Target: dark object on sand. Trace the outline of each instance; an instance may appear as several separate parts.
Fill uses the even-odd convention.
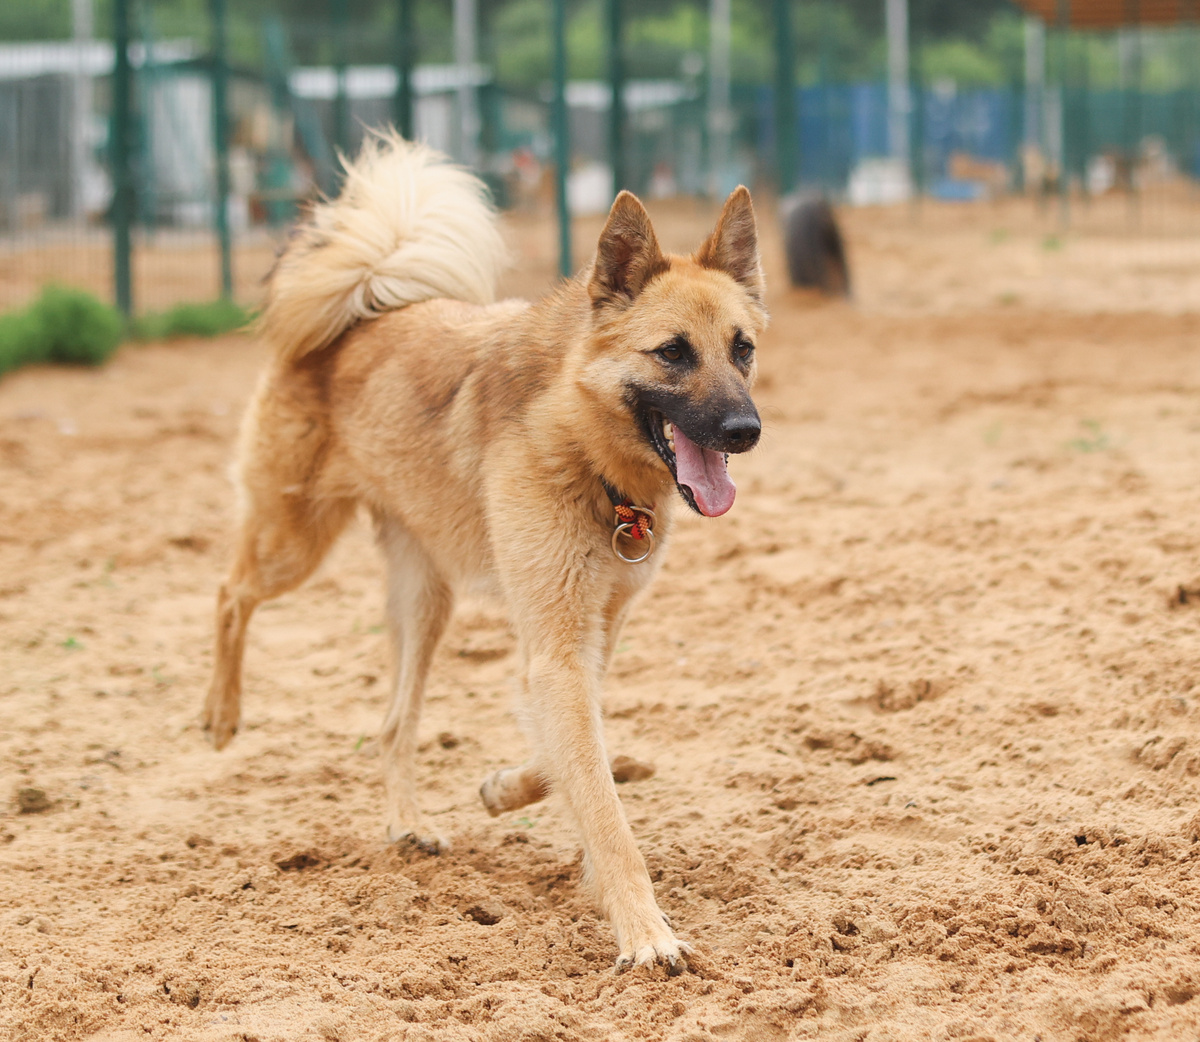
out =
[[[848,296],[850,292],[850,279],[843,240],[829,202],[822,195],[800,195],[784,201],[784,222],[785,244],[790,282],[795,287],[816,289],[829,295]]]
[[[18,809],[21,814],[39,814],[50,810],[53,804],[43,789],[34,787],[21,787],[17,793],[17,801]]]

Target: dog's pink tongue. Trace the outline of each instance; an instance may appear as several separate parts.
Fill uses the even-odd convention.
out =
[[[674,432],[677,478],[678,483],[689,488],[701,513],[711,517],[720,516],[730,509],[735,499],[736,489],[728,473],[724,454],[696,446],[676,425]]]

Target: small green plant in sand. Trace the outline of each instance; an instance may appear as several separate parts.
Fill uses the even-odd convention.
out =
[[[0,315],[0,374],[28,364],[57,363],[99,365],[110,357],[120,343],[122,332],[122,319],[117,311],[86,292],[51,284],[45,288],[37,299],[25,308]]]
[[[1068,441],[1068,447],[1076,451],[1087,453],[1101,452],[1111,447],[1111,440],[1109,436],[1103,429],[1099,421],[1089,419],[1081,421],[1081,425],[1087,433]]]
[[[132,325],[132,334],[140,340],[154,340],[187,337],[215,337],[247,326],[252,317],[251,313],[234,302],[226,300],[179,304],[166,311],[146,314],[135,319]]]

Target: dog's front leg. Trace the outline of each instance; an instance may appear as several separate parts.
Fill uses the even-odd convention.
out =
[[[565,797],[581,829],[587,871],[602,908],[615,929],[619,949],[618,968],[655,961],[665,963],[672,974],[682,971],[687,947],[674,937],[656,903],[650,878],[622,809],[604,746],[600,714],[599,689],[600,655],[581,648],[543,647],[530,654],[524,708],[540,768]]]
[[[496,484],[490,491],[491,532],[496,562],[520,648],[523,677],[518,687],[518,716],[533,747],[532,767],[567,803],[580,828],[586,877],[615,932],[619,950],[617,968],[659,961],[673,974],[682,972],[688,947],[675,938],[656,902],[651,880],[623,811],[605,747],[601,717],[601,684],[609,646],[621,614],[619,603],[628,599],[627,576],[618,569],[629,567],[613,560],[607,532],[585,513],[573,515],[545,493],[561,478],[528,472],[527,454],[520,454],[520,468],[495,466]],[[527,527],[510,523],[512,502],[524,503],[531,516],[559,518],[557,524],[542,527],[535,551],[531,549]],[[496,451],[500,462],[506,461],[501,445]]]
[[[550,781],[537,762],[529,762],[521,765],[499,769],[487,777],[480,787],[480,797],[490,815],[494,817],[541,801],[549,795]],[[631,583],[618,583],[612,592],[605,607],[602,620],[603,646],[603,663],[602,672],[606,674],[615,650],[621,626],[637,584]],[[611,759],[610,766],[616,781],[638,780],[653,775],[653,768],[621,756]],[[629,773],[631,763],[639,769],[636,773]]]

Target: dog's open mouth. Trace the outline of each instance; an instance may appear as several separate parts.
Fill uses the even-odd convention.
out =
[[[737,490],[727,471],[727,457],[725,453],[699,446],[661,412],[651,408],[643,411],[642,422],[651,445],[667,465],[685,502],[697,512],[705,516],[714,517],[724,514],[732,507]]]

